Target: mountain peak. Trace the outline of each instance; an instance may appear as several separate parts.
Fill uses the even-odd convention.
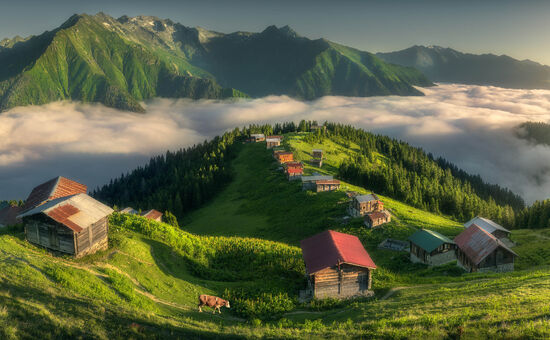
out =
[[[270,34],[283,36],[293,38],[295,38],[299,36],[290,26],[286,25],[280,28],[274,25],[270,25],[260,33],[263,34]]]

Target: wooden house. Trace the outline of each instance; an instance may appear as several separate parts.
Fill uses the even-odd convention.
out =
[[[482,217],[477,216],[466,223],[465,222],[464,227],[467,228],[474,224],[483,229],[494,236],[499,239],[509,238],[511,232],[505,228],[493,221]]]
[[[315,191],[317,192],[321,192],[338,190],[340,187],[340,180],[331,179],[329,180],[319,180],[315,181]]]
[[[29,242],[42,246],[51,250],[62,252],[79,257],[90,254],[108,248],[108,217],[113,212],[111,208],[97,201],[84,193],[58,198],[51,200],[25,212],[19,216],[23,221],[26,237]]]
[[[300,179],[303,174],[303,164],[300,162],[289,162],[285,164],[284,165],[285,172],[289,180],[295,180]]]
[[[301,245],[308,281],[308,288],[299,295],[303,297],[316,298],[346,298],[356,296],[372,295],[371,287],[372,283],[372,271],[377,268],[370,256],[356,236],[328,230],[301,241]]]
[[[365,216],[367,213],[384,210],[384,206],[383,202],[379,200],[378,196],[373,193],[366,195],[358,195],[353,197],[350,204],[349,208],[349,212],[351,216]]]
[[[323,150],[319,149],[313,149],[312,152],[312,157],[318,159],[322,159],[323,157]]]
[[[163,214],[160,212],[154,209],[152,209],[142,213],[141,216],[154,221],[162,222],[162,218]]]
[[[286,152],[280,152],[276,154],[277,159],[279,163],[283,164],[285,163],[294,161],[293,153],[292,152],[288,152],[284,151]]]
[[[432,266],[442,265],[456,260],[456,256],[455,251],[457,247],[454,241],[437,232],[425,229],[422,229],[417,231],[409,237],[408,241],[410,242],[410,261],[416,263],[423,263]]]
[[[281,140],[277,138],[266,138],[266,145],[267,149],[271,149],[275,147],[280,146]]]
[[[457,246],[457,259],[459,265],[469,272],[484,272],[491,271],[502,272],[513,271],[515,258],[518,255],[513,251],[499,239],[476,224],[474,223],[453,239]]]
[[[125,214],[137,215],[138,213],[139,212],[131,207],[127,207],[125,208],[121,210],[120,209],[120,213]]]
[[[364,224],[369,228],[374,228],[389,222],[391,221],[391,216],[389,212],[385,210],[381,210],[383,211],[374,211],[366,214],[364,218]]]
[[[302,183],[302,189],[305,190],[312,190],[316,191],[317,187],[316,182],[318,181],[329,180],[333,180],[333,176],[327,175],[314,175],[312,176],[303,176],[301,177]]]
[[[265,137],[267,138],[265,139],[279,139],[281,142],[284,138],[284,136],[280,135],[269,135]]]
[[[253,142],[262,142],[266,139],[264,134],[251,134],[250,137],[250,141]]]

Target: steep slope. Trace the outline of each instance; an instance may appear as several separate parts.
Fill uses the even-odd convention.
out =
[[[484,85],[490,85],[510,88],[543,89],[550,89],[550,67],[527,60],[520,61],[504,55],[499,56],[491,54],[478,55],[460,52],[449,48],[444,48],[437,46],[414,46],[400,51],[385,53],[377,53],[376,55],[387,62],[416,68],[421,71],[432,81]]]
[[[220,98],[282,94],[310,100],[325,95],[371,96],[376,95],[422,95],[412,85],[427,86],[432,85],[421,73],[413,69],[386,64],[372,54],[358,51],[323,40],[311,40],[300,36],[287,27],[279,28],[272,26],[260,33],[239,32],[227,34],[208,31],[201,28],[189,28],[169,20],[143,16],[132,18],[124,16],[116,19],[101,13],[94,15],[75,15],[57,29],[35,37],[7,39],[0,44],[0,111],[19,105],[41,104],[57,100],[79,100],[87,102],[99,102],[112,107],[135,111],[144,111],[138,102],[154,97]]]
[[[243,95],[237,91],[223,88],[210,79],[192,77],[181,73],[174,65],[156,55],[146,47],[132,42],[109,30],[94,17],[82,15],[73,17],[58,29],[13,45],[13,48],[0,52],[0,60],[3,66],[0,72],[0,109],[4,110],[19,105],[42,104],[57,100],[69,99],[90,102],[100,102],[109,106],[132,111],[144,111],[138,101],[158,96],[201,98],[221,98]]]

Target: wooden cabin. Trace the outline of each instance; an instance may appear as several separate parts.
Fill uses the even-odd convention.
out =
[[[262,142],[266,139],[264,134],[251,134],[250,137],[250,141],[253,142]]]
[[[308,288],[300,293],[302,298],[346,298],[356,296],[369,296],[374,294],[371,290],[372,280],[372,271],[377,268],[370,256],[356,236],[329,230],[300,241],[308,280]]]
[[[285,163],[294,161],[293,153],[292,152],[288,152],[284,151],[286,152],[280,152],[276,154],[277,159],[279,163],[283,164]]]
[[[19,216],[23,221],[26,237],[29,242],[42,246],[48,249],[80,257],[86,255],[94,253],[99,250],[105,250],[108,246],[108,217],[113,212],[111,208],[82,193],[75,195],[58,198],[51,200],[23,213]]]
[[[499,239],[476,224],[473,224],[453,239],[457,246],[457,256],[458,264],[468,272],[485,272],[489,271],[502,272],[514,271],[514,263],[515,259],[518,255],[513,251]]]
[[[329,180],[319,180],[315,181],[315,191],[317,192],[321,192],[338,190],[340,187],[340,181],[338,180],[333,179]]]
[[[319,149],[313,149],[312,152],[312,157],[318,159],[322,159],[323,157],[323,150]]]
[[[416,263],[423,263],[432,266],[439,266],[456,260],[456,256],[455,251],[457,247],[454,241],[437,232],[425,229],[417,230],[408,240],[410,243],[410,261]]]
[[[317,189],[316,181],[331,180],[333,180],[333,176],[327,175],[314,175],[312,176],[303,176],[301,177],[302,183],[302,190],[311,190],[316,191]]]
[[[266,145],[267,149],[272,149],[272,148],[280,146],[281,142],[281,140],[277,138],[266,138]]]
[[[349,212],[351,216],[365,216],[367,213],[384,210],[384,206],[383,202],[379,200],[378,196],[373,193],[366,195],[358,195],[353,197],[350,204],[349,208]]]
[[[152,209],[142,213],[141,216],[151,220],[157,221],[158,222],[162,222],[162,218],[163,214],[160,212],[154,209]]]
[[[502,226],[497,223],[485,218],[477,216],[463,225],[467,228],[474,224],[483,229],[494,236],[499,239],[509,238],[511,232]]]
[[[364,218],[364,224],[369,228],[374,228],[389,222],[391,221],[391,216],[389,212],[385,210],[381,210],[383,211],[374,211],[366,214]]]
[[[281,142],[284,138],[284,136],[282,135],[270,135],[266,136],[266,139],[279,139]]]

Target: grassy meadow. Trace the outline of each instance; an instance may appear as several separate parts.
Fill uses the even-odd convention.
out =
[[[115,214],[111,217],[108,250],[80,259],[53,255],[26,242],[21,228],[0,229],[0,339],[36,338],[51,339],[65,338],[124,339],[178,338],[183,339],[226,338],[309,339],[313,338],[456,339],[473,339],[482,338],[509,339],[526,338],[541,339],[550,337],[550,229],[512,231],[512,240],[518,244],[514,249],[520,256],[512,273],[465,274],[453,264],[435,268],[409,263],[407,253],[376,249],[378,244],[387,237],[405,239],[420,227],[430,228],[452,237],[461,231],[461,224],[446,217],[423,211],[382,196],[385,205],[393,214],[392,223],[374,230],[365,229],[360,218],[344,219],[347,202],[346,190],[364,193],[369,191],[343,182],[341,191],[319,194],[301,191],[300,181],[288,182],[263,144],[245,144],[233,164],[235,179],[211,203],[187,216],[181,229],[135,216]],[[373,279],[374,298],[340,302],[329,300],[302,304],[297,301],[298,290],[305,286],[304,266],[298,245],[301,239],[329,228],[354,234],[359,237],[378,266]],[[353,156],[358,147],[338,141],[325,140],[322,144],[306,142],[303,134],[292,134],[285,139],[285,146],[293,150],[298,158],[307,164],[313,148],[322,148],[327,156],[321,169],[306,165],[306,172],[334,173],[343,158]],[[198,294],[213,294],[231,300],[231,309],[222,308],[222,314],[197,313]],[[383,162],[384,158],[377,156],[375,162]]]

